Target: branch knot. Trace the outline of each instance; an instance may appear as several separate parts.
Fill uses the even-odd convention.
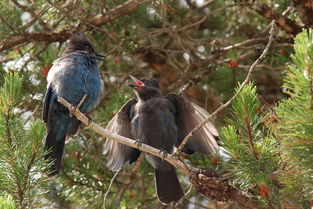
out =
[[[190,177],[190,180],[194,187],[195,187],[209,198],[218,200],[219,201],[226,201],[230,199],[230,193],[237,189],[233,188],[235,187],[230,186],[228,180],[223,179],[215,170],[211,169],[200,169],[192,174]]]

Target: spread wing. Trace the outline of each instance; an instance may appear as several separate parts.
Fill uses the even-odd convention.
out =
[[[140,151],[134,148],[121,144],[109,139],[107,139],[104,145],[104,154],[109,153],[107,166],[113,171],[117,171],[126,163],[131,163],[137,160],[140,154]],[[111,120],[108,124],[106,128],[110,131],[116,134],[124,136],[124,137],[133,138],[131,131],[131,126],[130,113],[132,106],[136,104],[138,100],[132,99],[123,105],[123,106],[115,116]]]
[[[178,142],[177,147],[190,131],[202,121],[209,117],[209,113],[205,110],[199,106],[175,94],[168,94],[166,97],[172,102],[176,109],[176,122],[178,130],[179,136]],[[195,151],[205,155],[214,154],[218,146],[216,139],[219,134],[213,124],[209,120],[202,128],[196,132],[188,142],[185,146],[184,151],[191,154]]]

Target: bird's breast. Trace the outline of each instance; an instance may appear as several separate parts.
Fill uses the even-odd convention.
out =
[[[178,134],[176,125],[174,119],[166,112],[162,112],[157,111],[150,113],[144,112],[140,112],[134,116],[131,122],[131,128],[132,136],[136,139],[140,139],[144,143],[159,149],[164,149],[168,151],[168,152],[172,152],[172,150],[177,141]]]

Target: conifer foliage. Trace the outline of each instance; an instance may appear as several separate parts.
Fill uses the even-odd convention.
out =
[[[312,161],[313,155],[313,29],[302,31],[295,39],[294,53],[291,57],[294,63],[286,69],[283,87],[284,91],[289,97],[280,102],[277,108],[275,108],[279,120],[274,127],[275,133],[279,141],[282,157],[282,165],[284,168],[281,172],[282,183],[284,184],[283,194],[290,200],[290,198],[296,203],[301,203],[309,207],[309,201],[313,199],[313,175],[312,177],[313,165]]]
[[[44,187],[46,180],[44,172],[47,168],[47,164],[44,159],[44,151],[42,142],[45,132],[45,128],[42,122],[38,120],[32,123],[25,125],[20,115],[19,114],[18,105],[22,97],[21,88],[22,84],[22,80],[16,73],[7,73],[4,79],[4,83],[0,90],[0,196],[11,195],[16,203],[17,208],[33,208],[36,203],[41,200],[40,196],[46,191]]]
[[[256,87],[251,84],[247,85],[232,104],[231,115],[227,121],[228,125],[222,128],[221,135],[223,146],[230,158],[225,167],[239,189],[245,190],[259,199],[267,207],[271,208],[275,207],[290,208],[310,208],[312,200],[313,182],[312,174],[313,168],[312,160],[313,156],[313,122],[313,87],[312,83],[313,55],[313,29],[302,31],[295,39],[294,49],[295,53],[291,57],[294,64],[290,64],[285,71],[283,89],[288,98],[281,100],[274,109],[265,107],[260,102]]]
[[[0,209],[14,209],[15,207],[14,201],[12,197],[13,196],[7,195],[3,196],[1,196],[0,199]]]
[[[244,87],[242,91],[232,104],[231,112],[231,116],[228,120],[228,125],[222,128],[221,132],[221,136],[226,153],[231,157],[228,167],[232,177],[241,189],[249,189],[259,197],[267,199],[268,204],[272,204],[271,198],[274,198],[275,195],[270,195],[275,189],[274,183],[272,179],[274,172],[278,169],[279,161],[279,157],[275,140],[264,126],[265,109],[259,100],[256,87],[255,88],[251,83]]]

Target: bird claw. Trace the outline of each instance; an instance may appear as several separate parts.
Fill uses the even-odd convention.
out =
[[[141,147],[143,143],[142,142],[140,139],[136,139],[135,142],[134,142],[137,147],[138,150],[140,146]]]
[[[167,150],[163,149],[160,149],[159,153],[162,154],[162,159],[163,161],[165,157],[166,158],[168,154]]]

